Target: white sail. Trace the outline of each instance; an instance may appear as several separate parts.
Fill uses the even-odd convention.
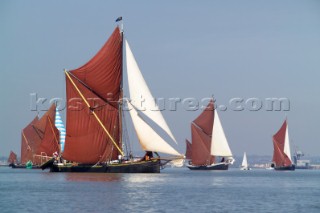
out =
[[[246,168],[247,167],[248,167],[247,157],[246,156],[246,152],[244,152],[243,160],[241,166]]]
[[[58,109],[56,109],[55,121],[55,125],[57,129],[58,129],[60,134],[59,133],[60,137],[60,141],[59,144],[60,142],[61,152],[65,151],[64,150],[65,140],[66,134],[66,130],[62,120],[59,111],[58,113]]]
[[[218,114],[216,110],[214,110],[214,120],[212,133],[211,144],[211,154],[215,156],[219,156],[230,157],[232,156],[232,153],[229,147],[226,137],[219,118]]]
[[[291,156],[290,145],[289,139],[288,128],[288,124],[286,128],[285,138],[284,149],[284,153],[287,155],[291,162],[292,162]]]
[[[130,113],[138,138],[143,150],[147,151],[160,152],[173,155],[180,156],[182,155],[179,153],[173,148],[156,133],[139,115],[135,108],[133,107],[130,111]]]
[[[154,99],[143,77],[128,43],[126,39],[125,43],[126,47],[126,59],[128,78],[129,91],[130,95],[131,103],[140,111],[165,131],[172,139],[176,143],[177,143],[172,133],[163,117],[161,112]]]

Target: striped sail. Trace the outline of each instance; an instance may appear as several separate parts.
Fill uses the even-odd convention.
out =
[[[65,127],[62,120],[59,111],[58,113],[58,109],[56,109],[55,121],[55,125],[59,131],[60,135],[60,140],[61,152],[63,152],[65,143],[66,131]]]

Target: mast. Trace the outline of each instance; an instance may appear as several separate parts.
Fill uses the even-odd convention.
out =
[[[123,71],[124,63],[123,65],[124,57],[124,50],[123,46],[124,44],[123,39],[124,41],[123,28],[123,21],[121,16],[120,25],[120,26],[118,25],[120,31],[122,46],[121,44],[122,59],[121,76],[122,76],[120,84],[120,90],[119,107],[119,145],[121,150],[120,153],[122,153],[122,157],[124,155],[123,148],[123,111]],[[125,154],[128,156],[128,153]],[[120,17],[117,19],[118,20]]]

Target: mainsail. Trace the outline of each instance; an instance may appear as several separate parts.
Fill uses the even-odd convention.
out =
[[[119,101],[122,97],[121,82],[122,84],[122,34],[117,27],[99,52],[88,62],[79,68],[66,73],[67,110],[66,117],[66,132],[67,132],[63,156],[67,160],[82,163],[94,163],[117,159],[119,152],[114,146],[113,142],[117,143],[116,145],[120,147],[121,129],[120,131],[121,121],[119,110]]]
[[[273,137],[274,150],[273,159],[272,161],[277,165],[275,166],[288,166],[292,165],[291,155],[290,148],[288,132],[288,129],[287,120],[285,120],[281,127],[278,131]]]
[[[31,161],[33,161],[33,155],[35,152],[34,147],[38,144],[40,144],[41,140],[39,136],[35,130],[33,126],[33,125],[37,123],[39,119],[37,115],[22,131],[21,134],[21,164],[24,164],[30,160]]]

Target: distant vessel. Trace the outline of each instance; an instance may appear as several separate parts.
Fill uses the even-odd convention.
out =
[[[186,143],[187,147],[186,152],[186,158],[190,160],[186,166],[192,170],[227,170],[230,164],[233,164],[234,160],[222,127],[217,111],[214,108],[214,104],[213,100],[210,100],[209,104],[203,112],[191,123],[192,143],[190,143],[187,139]]]
[[[84,65],[77,69],[69,71],[65,70],[66,84],[67,107],[66,118],[66,133],[64,150],[61,157],[64,161],[62,163],[54,159],[47,162],[41,167],[44,169],[49,167],[51,172],[86,172],[109,173],[159,173],[161,166],[175,158],[182,158],[181,154],[179,153],[163,139],[150,125],[154,124],[163,130],[175,142],[173,135],[156,104],[152,95],[143,77],[128,43],[124,37],[122,29],[118,26],[98,53],[89,61]],[[129,139],[126,134],[127,131],[124,120],[124,110],[130,108],[129,112],[142,149],[146,154],[142,157],[133,157],[130,147]],[[125,61],[127,73],[130,97],[131,101],[124,100],[123,95],[123,66]],[[171,158],[160,158],[158,152],[164,153],[175,156]],[[141,107],[137,101],[142,98],[144,99],[145,110],[140,110]],[[123,51],[126,51],[126,61],[123,57]],[[76,104],[81,100],[82,106]],[[78,100],[73,103],[70,100]]]
[[[21,148],[21,160],[20,164],[13,164],[11,168],[40,168],[40,165],[52,158],[53,153],[60,153],[59,136],[59,132],[54,123],[56,112],[56,108],[55,104],[52,104],[48,111],[40,118],[36,116],[33,121],[26,126],[22,131]]]
[[[301,151],[298,151],[296,150],[293,157],[294,157],[294,162],[296,170],[297,169],[309,169],[313,168],[311,166],[311,162],[310,160],[302,159],[301,159],[304,155],[305,154]]]
[[[274,150],[272,162],[271,167],[272,167],[276,170],[295,170],[295,166],[292,162],[291,155],[289,138],[287,120],[285,120],[283,124],[276,134],[274,135],[273,136],[273,140]]]
[[[247,159],[246,152],[244,152],[243,160],[240,168],[242,170],[251,170],[251,169],[248,165]]]
[[[13,165],[17,163],[17,157],[16,153],[15,153],[12,151],[11,150],[7,161],[10,167],[11,166],[12,168],[12,164]]]

